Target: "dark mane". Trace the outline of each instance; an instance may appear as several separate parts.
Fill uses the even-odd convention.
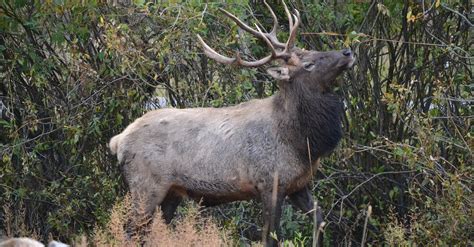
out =
[[[281,140],[294,146],[302,158],[308,161],[308,140],[310,145],[311,159],[315,160],[320,157],[326,155],[336,147],[342,136],[341,121],[341,115],[343,110],[343,106],[340,97],[330,92],[326,93],[321,93],[315,90],[311,90],[297,82],[291,83],[291,90],[283,90],[274,97],[274,118],[276,119],[279,133]]]

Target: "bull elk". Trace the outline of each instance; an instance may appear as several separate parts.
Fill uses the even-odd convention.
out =
[[[305,50],[295,47],[295,41],[301,18],[297,10],[292,14],[283,2],[289,21],[289,39],[284,43],[280,42],[276,35],[278,20],[270,6],[265,2],[274,20],[271,32],[262,32],[259,27],[252,28],[227,11],[220,9],[242,29],[263,40],[271,50],[271,54],[257,61],[244,61],[239,54],[232,58],[221,55],[205,43],[201,37],[197,37],[206,55],[219,63],[238,65],[244,67],[259,67],[275,60],[281,61],[281,66],[271,68],[266,71],[279,83],[279,92],[269,98],[253,100],[235,106],[222,108],[162,109],[151,111],[134,121],[120,134],[112,137],[109,147],[124,167],[124,174],[129,186],[132,196],[145,198],[146,213],[153,214],[156,207],[160,205],[166,222],[170,222],[179,203],[186,197],[200,201],[203,205],[210,206],[233,201],[255,199],[262,201],[264,215],[263,242],[267,245],[274,245],[275,241],[268,236],[270,232],[278,231],[283,201],[287,195],[293,206],[305,212],[313,210],[313,202],[309,187],[310,180],[318,165],[319,158],[328,154],[337,146],[342,134],[340,117],[343,109],[341,98],[333,93],[336,77],[353,65],[354,59],[351,50],[322,52]]]

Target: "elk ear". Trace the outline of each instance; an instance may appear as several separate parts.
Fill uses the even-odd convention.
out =
[[[267,73],[275,79],[277,80],[284,81],[289,81],[290,77],[289,73],[289,69],[285,67],[273,67],[268,69],[267,68]]]

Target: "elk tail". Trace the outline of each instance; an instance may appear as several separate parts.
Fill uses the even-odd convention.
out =
[[[111,153],[115,155],[116,153],[117,155],[117,150],[120,143],[121,138],[121,134],[119,134],[111,138],[110,142],[109,143],[109,147],[111,151]]]

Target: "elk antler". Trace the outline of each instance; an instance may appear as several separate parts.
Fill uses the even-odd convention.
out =
[[[246,67],[257,67],[276,59],[281,59],[288,60],[291,56],[292,49],[296,46],[294,44],[295,42],[297,29],[300,23],[300,13],[295,9],[295,14],[292,15],[284,1],[283,2],[285,10],[289,20],[290,34],[286,43],[279,42],[276,35],[276,31],[278,27],[278,20],[275,14],[269,5],[264,1],[272,16],[274,21],[272,30],[268,33],[263,33],[256,24],[256,30],[247,25],[238,18],[224,9],[220,9],[223,13],[233,20],[236,24],[244,30],[250,33],[256,37],[264,40],[271,50],[272,54],[256,61],[246,61],[242,60],[239,53],[237,53],[235,58],[230,58],[220,54],[207,45],[199,35],[197,35],[199,41],[203,47],[204,53],[209,57],[221,63],[228,64],[237,64]],[[276,48],[284,50],[277,52]]]

